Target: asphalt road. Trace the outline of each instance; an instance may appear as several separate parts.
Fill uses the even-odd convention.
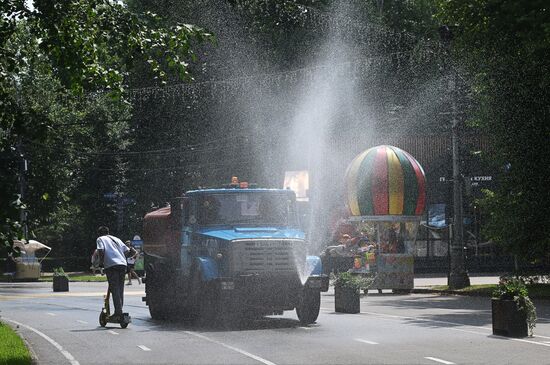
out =
[[[230,329],[203,327],[176,320],[161,322],[151,320],[147,308],[141,301],[144,287],[135,285],[127,288],[125,308],[133,316],[133,323],[125,330],[114,324],[103,329],[97,324],[106,283],[70,283],[70,293],[52,293],[50,283],[0,283],[0,314],[3,321],[16,327],[32,348],[40,364],[323,364],[550,364],[550,302],[535,302],[539,316],[534,338],[514,339],[492,335],[490,303],[489,298],[478,298],[421,294],[401,295],[371,293],[362,299],[360,314],[338,314],[334,312],[334,297],[330,292],[322,296],[322,311],[316,324],[306,327],[300,325],[294,312],[285,312],[285,316],[275,316],[241,323]]]

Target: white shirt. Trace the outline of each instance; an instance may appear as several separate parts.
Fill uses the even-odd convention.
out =
[[[130,264],[135,264],[136,260],[136,257],[128,257],[127,259],[127,263]]]
[[[104,250],[104,268],[108,268],[112,266],[118,265],[122,265],[126,266],[126,259],[125,252],[129,251],[129,249],[119,238],[109,235],[98,237],[96,242],[98,250]]]

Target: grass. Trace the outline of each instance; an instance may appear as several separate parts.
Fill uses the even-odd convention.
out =
[[[491,296],[493,292],[497,285],[495,284],[483,284],[479,285],[472,285],[462,289],[454,290],[455,292],[462,293],[469,295],[487,296]],[[550,299],[550,284],[528,284],[527,287],[529,296],[535,298],[539,298]],[[445,291],[449,290],[449,286],[445,285],[439,286],[432,286],[431,289]]]
[[[462,289],[452,290],[461,293],[472,295],[486,296],[490,296],[493,291],[496,287],[496,284],[483,284],[479,285],[472,285]],[[448,291],[449,287],[446,285],[440,285],[438,286],[432,286],[431,289],[444,291]]]
[[[31,358],[30,353],[22,339],[18,336],[16,332],[6,325],[0,322],[0,364],[9,364],[20,365],[31,364]]]

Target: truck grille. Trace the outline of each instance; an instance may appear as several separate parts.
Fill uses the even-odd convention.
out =
[[[281,240],[276,239],[268,240],[240,240],[232,242],[231,259],[231,271],[236,274],[262,273],[275,272],[297,272],[297,263],[305,262],[305,242],[302,240],[291,239]]]

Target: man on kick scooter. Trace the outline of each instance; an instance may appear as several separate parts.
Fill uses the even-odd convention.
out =
[[[102,226],[98,228],[97,248],[100,258],[100,264],[103,264],[107,278],[110,292],[112,296],[115,311],[113,315],[109,318],[109,322],[118,322],[122,320],[123,316],[122,310],[124,297],[124,283],[126,271],[126,257],[131,256],[136,254],[135,249],[127,247],[120,239],[109,234],[109,227]]]

